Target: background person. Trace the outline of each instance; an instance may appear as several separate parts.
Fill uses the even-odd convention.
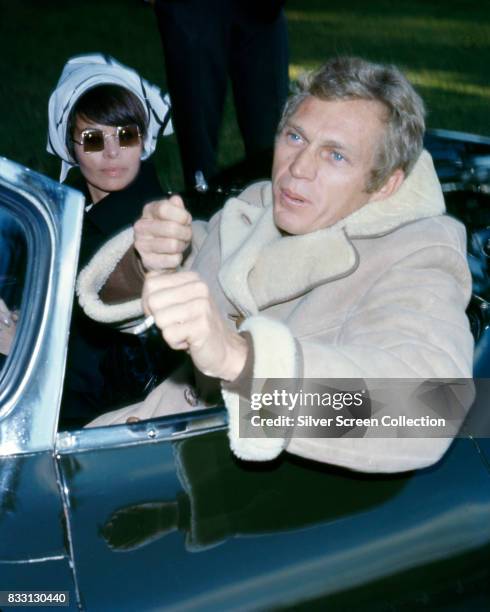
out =
[[[125,422],[129,416],[144,418],[205,406],[209,387],[220,390],[229,415],[231,449],[239,458],[258,461],[274,459],[284,448],[297,455],[358,470],[373,472],[396,472],[428,466],[439,459],[451,443],[451,437],[380,437],[369,426],[362,436],[307,438],[287,435],[239,436],[239,403],[250,399],[250,385],[272,378],[294,380],[301,384],[310,379],[361,379],[368,387],[371,379],[471,379],[473,358],[473,340],[465,310],[471,295],[471,278],[466,257],[465,231],[461,223],[445,215],[444,198],[429,154],[423,150],[424,104],[403,75],[395,68],[371,63],[357,58],[337,58],[328,62],[302,84],[302,91],[291,99],[283,115],[275,148],[272,181],[250,186],[207,223],[193,224],[193,250],[186,260],[192,270],[169,273],[187,253],[182,229],[186,222],[185,212],[172,200],[147,205],[142,219],[136,223],[134,244],[149,274],[143,292],[144,311],[151,314],[170,347],[188,352],[197,371],[194,404],[188,401],[191,381],[170,377],[150,394],[143,403],[98,418],[91,426]],[[104,247],[80,275],[78,285],[80,302],[90,316],[104,315],[106,321],[120,319],[120,305],[101,307],[93,273],[111,250],[125,252],[133,236],[126,232]],[[139,299],[131,307],[142,310]]]
[[[74,57],[67,62],[49,102],[49,120],[48,151],[57,155],[62,161],[60,180],[64,181],[70,168],[78,165],[81,177],[74,184],[85,193],[87,204],[84,217],[79,264],[82,268],[101,245],[114,234],[135,221],[145,203],[164,196],[150,157],[155,149],[158,137],[171,132],[168,97],[164,97],[158,88],[140,77],[135,71],[106,56],[93,54]],[[63,418],[74,423],[85,422],[108,406],[139,395],[149,378],[147,358],[138,338],[126,336],[91,321],[75,305],[71,329],[63,404]]]
[[[228,79],[231,80],[236,116],[245,147],[246,169],[241,179],[247,181],[269,175],[276,129],[288,92],[288,66],[289,60],[286,18],[283,10],[284,0],[185,0],[155,0],[154,5],[164,51],[167,82],[173,104],[172,115],[178,141],[186,186],[203,189],[217,174],[217,150]]]

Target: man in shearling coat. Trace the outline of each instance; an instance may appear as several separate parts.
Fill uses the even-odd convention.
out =
[[[249,460],[270,460],[285,450],[305,457],[363,471],[402,471],[430,465],[439,459],[450,444],[450,438],[381,438],[368,432],[364,438],[301,438],[296,432],[290,437],[242,438],[238,432],[238,399],[246,393],[246,379],[281,379],[471,378],[473,342],[465,312],[471,293],[471,279],[466,260],[464,226],[445,215],[445,204],[430,155],[423,150],[424,117],[423,102],[397,68],[378,65],[355,58],[337,58],[327,63],[302,83],[302,91],[289,100],[278,131],[271,182],[254,184],[224,206],[208,223],[193,223],[179,196],[146,205],[140,222],[106,245],[80,276],[78,288],[81,304],[90,316],[108,323],[133,321],[144,313],[151,314],[168,345],[188,352],[196,372],[195,379],[182,370],[154,390],[143,403],[99,417],[92,426],[127,422],[128,417],[146,418],[204,407],[218,387],[230,415],[230,446],[237,456]],[[142,299],[127,300],[141,284],[141,269],[146,273]]]

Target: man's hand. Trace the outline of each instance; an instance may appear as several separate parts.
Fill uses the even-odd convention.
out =
[[[157,326],[161,329],[163,337],[170,347],[176,350],[186,350],[190,355],[196,367],[206,375],[229,381],[235,380],[245,365],[248,347],[246,341],[237,333],[227,326],[210,295],[208,287],[195,272],[180,272],[170,275],[164,275],[152,273],[148,274],[143,291],[143,305],[146,312],[152,315]]]
[[[191,226],[192,218],[189,212],[185,209],[181,196],[175,195],[169,198],[149,203],[144,207],[142,217],[134,224],[134,245],[140,256],[144,267],[148,271],[166,271],[175,269],[182,263],[183,254],[189,245],[192,237],[192,231]]]

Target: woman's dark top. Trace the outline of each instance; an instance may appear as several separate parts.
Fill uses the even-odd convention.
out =
[[[124,228],[134,223],[141,215],[143,206],[150,201],[163,198],[164,194],[158,179],[154,165],[149,159],[141,163],[140,171],[133,182],[122,191],[112,192],[86,212],[84,218],[78,270],[82,269],[105,242]],[[91,200],[85,186],[83,188],[88,204]]]
[[[68,348],[67,366],[61,411],[61,427],[78,427],[111,408],[138,401],[148,392],[148,384],[155,376],[162,377],[169,368],[172,355],[159,338],[152,339],[152,346],[158,343],[157,353],[161,350],[161,354],[149,354],[146,338],[131,336],[97,323],[86,317],[75,299]],[[164,196],[152,162],[146,161],[141,164],[140,171],[135,180],[124,190],[110,193],[86,213],[84,218],[78,272],[82,269],[101,246],[116,233],[135,222],[141,215],[144,204]]]

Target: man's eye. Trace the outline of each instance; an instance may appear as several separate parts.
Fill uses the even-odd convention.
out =
[[[331,154],[332,159],[335,161],[341,161],[345,160],[344,156],[337,151],[332,151]]]
[[[291,131],[288,131],[286,134],[287,139],[292,142],[297,143],[295,142],[300,142],[301,138],[300,135],[295,132]]]

